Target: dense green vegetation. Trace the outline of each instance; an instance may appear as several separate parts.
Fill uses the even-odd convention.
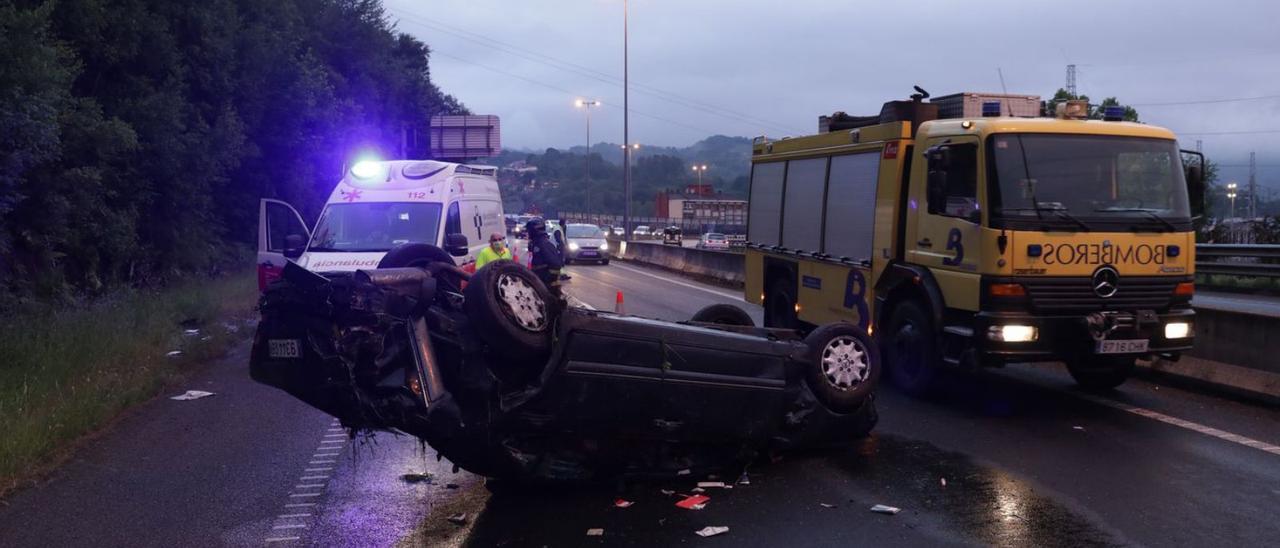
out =
[[[0,0],[0,311],[31,297],[43,300],[104,293],[114,287],[155,285],[180,276],[217,270],[239,248],[254,241],[258,198],[278,196],[313,214],[347,159],[362,151],[399,151],[404,127],[425,127],[431,114],[463,111],[463,106],[431,84],[428,46],[392,28],[378,0],[72,0],[46,1]]]

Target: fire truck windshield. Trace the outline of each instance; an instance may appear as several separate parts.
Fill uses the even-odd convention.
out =
[[[1181,230],[1189,226],[1190,216],[1186,186],[1176,142],[1168,140],[1092,135],[1037,134],[996,134],[989,139],[989,188],[993,225],[1011,228],[1047,227],[1054,229],[1126,230],[1131,226],[1157,230]]]

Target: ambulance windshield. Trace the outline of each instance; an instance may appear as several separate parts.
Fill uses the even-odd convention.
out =
[[[441,203],[384,203],[365,203],[331,204],[326,207],[320,217],[308,251],[315,252],[361,252],[386,251],[403,243],[436,243],[441,214]]]

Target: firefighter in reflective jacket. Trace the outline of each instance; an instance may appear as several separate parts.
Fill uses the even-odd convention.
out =
[[[528,222],[526,226],[528,237],[528,251],[531,257],[531,269],[556,297],[563,298],[561,292],[561,270],[563,263],[560,250],[551,241],[548,235],[545,222],[540,219],[535,219]]]

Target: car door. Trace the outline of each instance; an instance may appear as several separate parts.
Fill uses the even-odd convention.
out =
[[[979,167],[980,161],[978,141],[975,137],[962,136],[934,139],[929,142],[923,151],[911,184],[910,193],[912,207],[909,211],[915,222],[909,219],[906,247],[909,262],[928,267],[942,289],[949,307],[976,310],[979,280],[978,269],[981,248]]]
[[[310,233],[300,214],[289,203],[272,199],[260,199],[257,257],[259,290],[264,291],[268,283],[278,278],[287,260],[285,256],[286,240],[289,235],[297,235],[302,237],[303,245],[310,239]]]

